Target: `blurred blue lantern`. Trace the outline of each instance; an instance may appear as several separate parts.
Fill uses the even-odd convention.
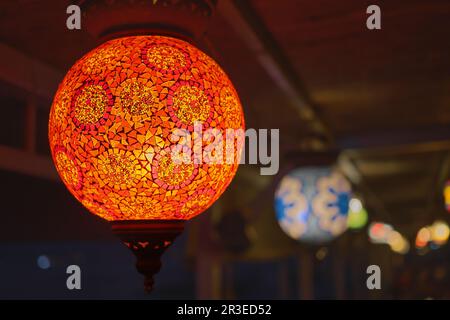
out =
[[[292,238],[296,240],[317,244],[327,242],[342,234],[347,229],[347,219],[349,208],[349,203],[351,196],[351,186],[347,179],[337,170],[331,167],[307,167],[294,170],[282,178],[275,195],[275,208],[278,221],[283,231]]]

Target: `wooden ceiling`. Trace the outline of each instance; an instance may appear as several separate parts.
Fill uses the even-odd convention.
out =
[[[450,3],[446,1],[369,1],[353,0],[337,2],[329,0],[309,1],[282,1],[258,0],[251,3],[277,41],[304,83],[313,100],[319,105],[326,122],[337,136],[348,135],[394,129],[448,125],[450,118],[450,40]],[[382,10],[382,30],[370,31],[366,28],[366,7],[377,2]]]
[[[279,64],[290,82],[305,103],[310,105],[327,128],[338,145],[347,149],[347,159],[359,175],[358,184],[374,213],[374,218],[385,219],[414,230],[433,216],[442,214],[440,186],[446,174],[450,135],[450,43],[450,2],[443,0],[377,1],[293,0],[254,0],[250,1],[230,1],[257,38],[261,40],[263,53]],[[282,84],[268,71],[274,65],[267,65],[267,59],[255,58],[255,49],[234,24],[229,10],[223,10],[224,0],[219,0],[219,9],[200,45],[219,61],[233,80],[242,99],[248,127],[261,128],[280,128],[282,151],[298,147],[308,130]],[[0,2],[0,42],[54,69],[62,74],[84,53],[96,46],[97,42],[85,30],[69,31],[65,27],[67,1],[54,1],[20,0]],[[376,2],[382,9],[382,30],[370,31],[366,28],[366,7]]]

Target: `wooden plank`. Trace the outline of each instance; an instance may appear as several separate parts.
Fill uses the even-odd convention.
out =
[[[59,83],[63,79],[63,74],[51,67],[43,63],[24,54],[19,51],[4,44],[0,43],[0,60],[2,63],[0,69],[0,80],[25,90],[30,93],[46,99],[52,98],[56,90]]]

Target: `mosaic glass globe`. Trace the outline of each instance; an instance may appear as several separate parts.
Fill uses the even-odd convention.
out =
[[[133,36],[111,40],[94,49],[83,57],[70,69],[57,90],[51,109],[49,121],[49,137],[51,152],[56,168],[62,180],[71,193],[91,212],[107,220],[187,220],[206,210],[224,191],[237,171],[242,145],[235,143],[214,149],[210,145],[218,141],[218,136],[210,141],[206,141],[198,148],[180,155],[181,159],[174,159],[172,152],[180,142],[174,132],[181,130],[195,133],[195,124],[201,124],[200,136],[210,128],[224,133],[228,129],[244,130],[244,119],[241,105],[236,91],[227,75],[213,59],[189,43],[175,38],[156,36]],[[232,160],[212,163],[194,161],[194,154],[200,153],[205,158],[224,153],[232,149]],[[208,145],[215,153],[208,154]]]

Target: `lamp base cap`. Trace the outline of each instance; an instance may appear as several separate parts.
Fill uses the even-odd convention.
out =
[[[112,231],[133,253],[137,257],[136,265],[137,271],[145,276],[144,285],[145,291],[149,293],[153,290],[154,284],[154,275],[159,272],[161,265],[161,256],[174,241],[177,236],[181,234],[184,229],[185,220],[128,220],[126,221],[117,221],[111,222]]]

